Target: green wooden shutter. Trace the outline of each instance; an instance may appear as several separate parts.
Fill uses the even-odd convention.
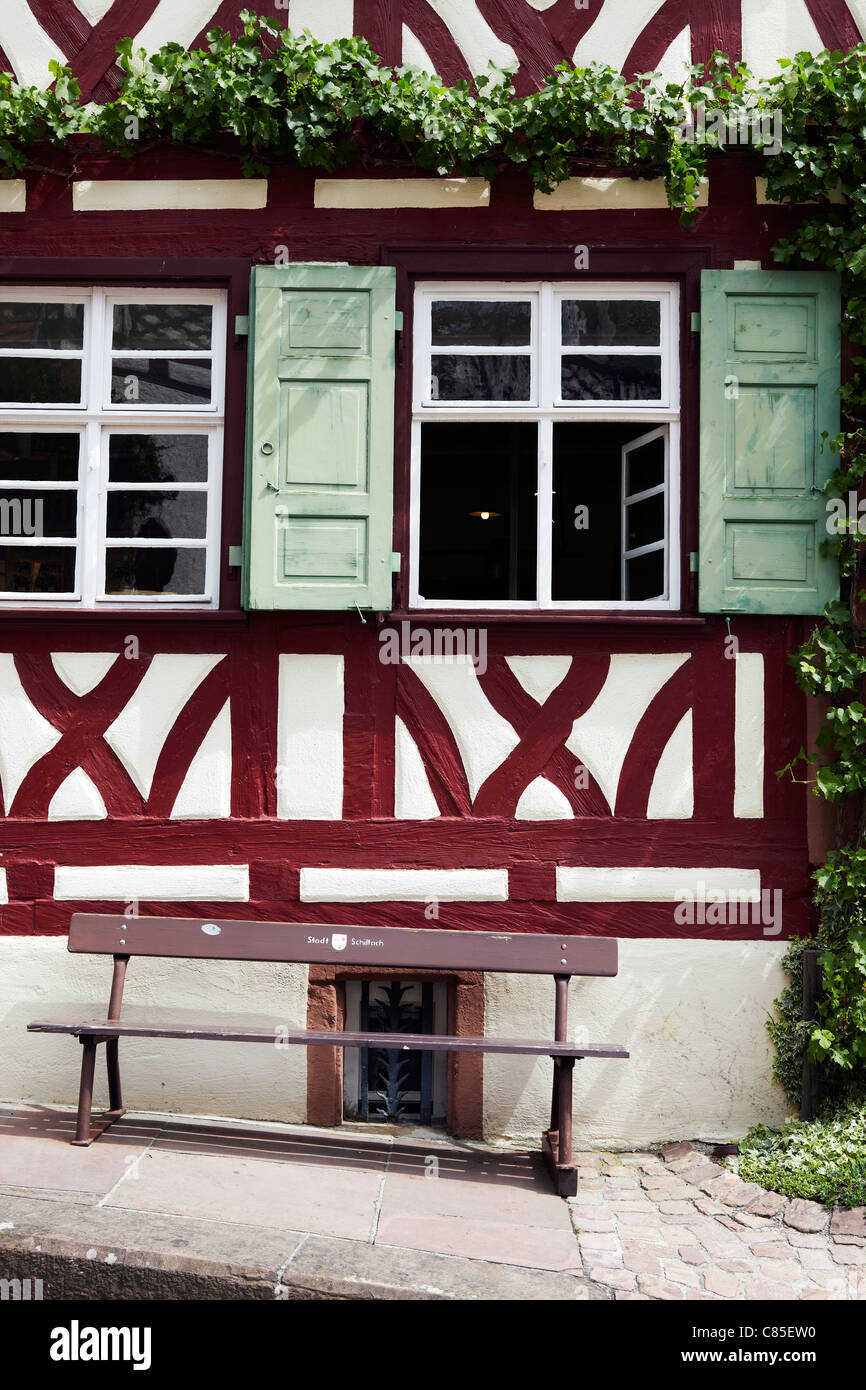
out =
[[[246,494],[244,537],[244,605],[252,609],[390,609],[392,601],[392,556],[395,275],[394,268],[294,264],[285,267],[257,266],[252,271],[248,390]]]
[[[828,513],[821,489],[836,460],[822,444],[822,432],[839,432],[840,297],[838,276],[828,272],[751,271],[703,271],[701,307],[699,608],[705,612],[816,614],[838,594],[838,569],[834,560],[821,554]]]

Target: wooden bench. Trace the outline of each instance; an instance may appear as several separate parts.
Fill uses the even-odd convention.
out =
[[[87,1146],[124,1113],[117,1046],[122,1036],[276,1043],[274,1025],[233,1024],[230,1017],[203,1024],[119,1020],[126,972],[130,956],[323,964],[342,963],[408,971],[437,969],[551,974],[555,982],[554,1037],[546,1039],[447,1036],[443,1035],[278,1029],[280,1044],[382,1048],[386,1037],[389,1049],[541,1055],[554,1059],[550,1129],[543,1136],[544,1151],[557,1191],[563,1196],[576,1193],[577,1179],[572,1157],[572,1074],[575,1060],[588,1057],[627,1058],[629,1053],[619,1044],[572,1044],[568,1038],[568,986],[571,976],[616,976],[618,943],[613,939],[542,934],[340,926],[313,924],[73,914],[67,946],[70,952],[113,955],[114,966],[106,1018],[41,1019],[28,1024],[29,1031],[77,1035],[83,1049],[75,1144]],[[97,1046],[105,1043],[110,1107],[93,1125],[90,1119]]]

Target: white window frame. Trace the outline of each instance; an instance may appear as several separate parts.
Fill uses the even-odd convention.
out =
[[[0,589],[0,610],[67,607],[88,611],[202,610],[218,608],[226,354],[227,297],[223,290],[180,287],[53,287],[15,285],[0,287],[0,300],[40,303],[81,303],[85,304],[83,350],[0,349],[3,357],[82,358],[82,396],[79,404],[0,404],[0,432],[45,434],[78,431],[83,437],[79,455],[77,537],[70,547],[76,550],[76,590],[64,593],[42,593],[37,597]],[[203,491],[208,493],[206,535],[200,539],[170,538],[162,541],[150,538],[134,548],[187,548],[205,551],[205,591],[203,596],[157,595],[148,596],[108,595],[104,593],[105,552],[110,548],[129,548],[129,539],[106,537],[107,499],[108,491],[148,491]],[[204,405],[111,402],[111,341],[114,305],[123,303],[209,305],[213,308],[211,349],[117,351],[118,357],[211,358],[211,401]],[[141,484],[111,484],[108,480],[108,441],[112,434],[200,434],[208,436],[208,474],[207,483],[173,483],[157,489]],[[14,537],[16,547],[67,544],[68,538]],[[69,482],[26,483],[21,487],[39,491],[70,490]]]
[[[410,605],[413,609],[515,611],[674,611],[680,608],[680,431],[679,288],[675,283],[635,281],[510,281],[500,282],[420,282],[414,297],[414,345],[410,480]],[[426,599],[419,592],[420,551],[421,431],[424,422],[466,423],[472,421],[537,423],[538,429],[537,588],[535,600]],[[666,597],[646,600],[553,600],[552,595],[553,425],[559,422],[634,422],[636,439],[644,428],[664,427],[666,434]],[[563,401],[561,397],[561,337],[559,300],[578,297],[582,299],[652,300],[660,303],[661,394],[658,402],[610,401],[603,402]],[[452,355],[453,347],[433,349],[431,341],[431,301],[445,298],[475,300],[529,299],[533,304],[531,342],[531,399],[525,402],[441,401],[431,393],[431,359],[435,351]],[[629,348],[631,355],[647,355],[647,348]],[[501,355],[528,351],[504,346]]]

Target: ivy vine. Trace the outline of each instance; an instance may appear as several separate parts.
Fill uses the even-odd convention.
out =
[[[664,81],[657,72],[628,80],[606,65],[558,66],[537,92],[517,97],[509,73],[497,68],[451,86],[410,65],[386,67],[362,37],[323,43],[245,10],[238,38],[214,28],[204,49],[191,51],[171,42],[150,56],[127,39],[117,47],[124,81],[118,98],[102,105],[84,102],[70,69],[53,62],[51,90],[20,86],[9,74],[0,74],[0,174],[10,177],[36,167],[73,177],[79,157],[99,147],[130,158],[155,143],[197,147],[237,160],[246,175],[286,161],[329,172],[353,163],[410,167],[442,175],[495,177],[505,169],[520,169],[545,193],[573,174],[617,166],[640,178],[665,177],[668,200],[686,226],[693,222],[708,159],[725,154],[724,126],[708,124],[703,140],[688,139],[685,114],[702,107],[749,131],[752,148],[764,148],[760,117],[779,114],[780,147],[762,162],[770,199],[793,204],[815,203],[815,211],[773,250],[780,264],[818,264],[842,274],[845,334],[852,344],[866,344],[866,47],[781,60],[779,76],[762,80],[718,53],[705,65],[686,66],[682,82]],[[826,544],[838,558],[844,597],[829,607],[793,660],[800,687],[828,702],[817,754],[802,752],[785,773],[804,769],[815,794],[838,805],[837,846],[815,875],[825,992],[817,1025],[804,1026],[793,986],[779,1002],[782,1016],[771,1025],[777,1047],[777,1075],[790,1095],[803,1046],[833,1074],[861,1084],[866,1074],[866,712],[861,695],[866,666],[866,634],[860,624],[862,538],[856,518],[840,504],[845,521]],[[825,489],[828,499],[848,499],[866,475],[866,360],[855,351],[843,397],[842,432],[824,442],[838,463]],[[36,163],[60,149],[72,152],[71,163]],[[795,986],[803,942],[788,952]]]

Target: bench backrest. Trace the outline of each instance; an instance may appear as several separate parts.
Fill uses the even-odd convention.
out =
[[[516,933],[250,921],[196,918],[132,917],[77,913],[71,917],[68,951],[129,956],[149,956],[329,964],[340,962],[398,968],[482,970],[559,975],[615,976],[617,972],[617,940],[609,938],[531,933]]]

